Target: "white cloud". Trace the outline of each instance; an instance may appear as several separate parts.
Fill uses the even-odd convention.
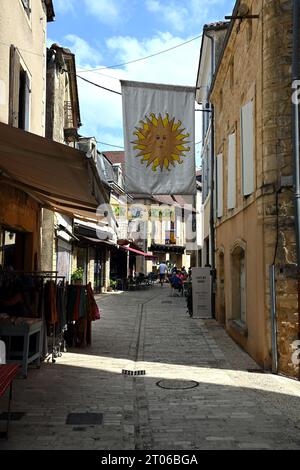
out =
[[[55,0],[55,5],[54,3],[55,11],[56,15],[60,14],[63,15],[67,13],[74,12],[75,2],[76,4],[75,0]]]
[[[159,12],[161,8],[160,2],[157,0],[146,0],[146,5],[149,11],[152,12]]]
[[[125,67],[126,73],[134,80],[150,81],[165,83],[171,83],[181,85],[194,85],[196,81],[196,74],[198,65],[200,46],[200,39],[168,52],[157,55],[149,59],[130,64]],[[148,56],[177,45],[189,39],[178,36],[174,36],[168,33],[159,33],[152,38],[141,41],[134,37],[126,36],[127,37],[119,36],[111,38],[107,41],[107,45],[119,62],[128,62],[137,58]]]
[[[149,11],[161,15],[161,18],[176,31],[182,31],[185,29],[185,25],[186,21],[189,17],[189,12],[187,8],[173,2],[169,3],[164,2],[164,4],[159,2],[158,0],[146,0],[146,6]]]
[[[159,55],[150,59],[130,64],[121,69],[102,70],[98,72],[91,72],[81,73],[82,76],[107,88],[121,92],[119,79],[132,80],[159,83],[166,83],[178,85],[195,85],[200,49],[200,39],[185,46],[175,49],[171,52]],[[123,146],[122,99],[117,95],[90,85],[78,79],[81,113],[81,118],[84,125],[80,132],[84,135],[94,135],[98,140],[112,144]],[[131,36],[119,36],[108,39],[106,45],[115,61],[122,63],[146,56],[179,44],[190,38],[173,36],[169,33],[160,33],[154,37],[143,41]],[[196,113],[196,141],[200,140],[200,113]],[[80,62],[77,56],[77,68],[90,68]],[[100,62],[96,67],[104,67]],[[100,145],[100,150],[105,148]]]
[[[110,1],[104,0],[84,0],[85,5],[88,13],[95,16],[100,22],[107,24],[113,24],[120,21],[122,17],[122,12],[123,2],[119,0],[108,0]]]
[[[234,0],[169,0],[165,1],[153,0],[146,0],[145,4],[148,11],[156,16],[156,19],[166,24],[170,30],[182,32],[189,32],[201,29],[197,26],[209,22],[223,20],[222,16],[220,16],[220,8],[227,6],[230,13],[234,4]]]
[[[101,53],[96,49],[91,46],[84,40],[78,36],[73,34],[69,34],[64,37],[66,44],[62,44],[70,49],[75,55],[77,64],[80,64],[80,68],[89,66],[92,67],[99,63],[102,59]]]

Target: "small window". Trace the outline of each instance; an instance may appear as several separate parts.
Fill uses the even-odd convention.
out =
[[[243,246],[237,244],[231,253],[231,271],[232,293],[232,320],[236,321],[242,326],[246,326],[246,292],[247,288],[246,281],[246,248],[243,242]]]
[[[20,71],[19,85],[20,83],[19,92],[19,102],[18,125],[19,128],[28,131],[29,129],[29,107],[30,91],[30,87],[29,78],[27,72],[21,68]]]
[[[29,17],[31,13],[30,2],[30,0],[21,0],[25,11],[28,16]]]
[[[11,47],[10,76],[10,108],[9,112],[10,116],[10,125],[29,131],[30,126],[30,96],[31,92],[30,85],[30,77],[25,66],[21,61],[21,57],[17,48],[13,46]]]

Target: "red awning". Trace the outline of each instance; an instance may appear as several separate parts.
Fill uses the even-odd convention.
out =
[[[151,253],[147,253],[130,247],[126,246],[124,246],[120,245],[120,248],[125,250],[128,251],[132,252],[138,255],[151,258],[156,257]]]

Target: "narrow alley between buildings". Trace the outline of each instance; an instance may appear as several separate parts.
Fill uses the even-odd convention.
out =
[[[54,363],[43,363],[40,369],[30,368],[27,379],[15,379],[12,407],[14,413],[10,427],[9,440],[0,440],[0,449],[99,449],[103,450],[126,449],[186,450],[209,449],[300,449],[299,415],[300,409],[300,388],[298,382],[279,376],[260,372],[257,364],[231,340],[221,326],[213,320],[190,318],[186,312],[185,298],[174,295],[168,285],[155,285],[147,290],[98,295],[98,302],[101,309],[101,320],[93,322],[93,342],[90,348],[68,350]],[[5,409],[6,403],[2,396],[1,411]],[[6,425],[2,419],[0,426]]]

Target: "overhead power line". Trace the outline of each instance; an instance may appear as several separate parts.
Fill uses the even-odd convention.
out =
[[[86,82],[97,87],[105,90],[108,91],[112,92],[119,95],[122,95],[122,93],[105,87],[98,84],[78,75],[76,75],[77,77]]]
[[[81,75],[76,75],[77,78],[79,78],[84,81],[92,85],[105,90],[119,95],[122,95],[122,93],[115,90],[113,90],[98,84],[85,78],[80,76]],[[198,111],[196,108],[195,111]]]
[[[97,143],[108,146],[118,148],[124,150],[124,147],[119,146],[110,144],[96,140]]]
[[[202,37],[202,33],[201,35],[195,37],[189,40],[172,47],[144,57],[129,61],[124,63],[107,66],[98,68],[88,69],[77,71],[80,73],[90,72],[107,69],[117,68],[130,64],[145,60],[170,51],[187,44],[196,40]]]

